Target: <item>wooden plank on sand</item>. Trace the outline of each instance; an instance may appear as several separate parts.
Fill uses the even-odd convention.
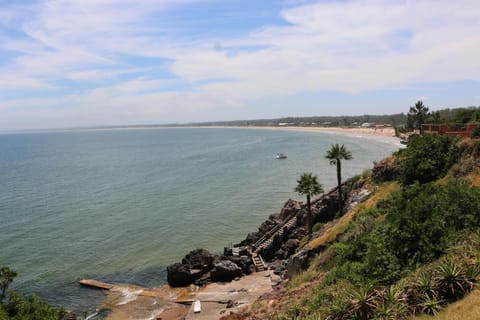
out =
[[[114,286],[114,285],[99,281],[95,280],[85,279],[81,280],[80,279],[80,284],[86,286],[88,286],[101,289],[108,290],[112,289]]]

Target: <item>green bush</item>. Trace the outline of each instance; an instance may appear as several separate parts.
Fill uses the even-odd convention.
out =
[[[2,267],[0,270],[0,287],[1,291],[0,308],[0,320],[61,320],[66,318],[66,313],[62,308],[57,309],[44,302],[40,301],[34,296],[25,296],[20,294],[15,291],[11,292],[7,299],[6,290],[17,274],[14,271],[7,267]]]
[[[458,138],[447,135],[425,134],[421,135],[415,135],[410,138],[407,148],[401,150],[398,154],[400,161],[400,180],[405,186],[415,182],[426,183],[433,181],[445,175],[449,169],[459,158],[460,154],[459,149],[456,145]]]
[[[475,138],[476,139],[480,138],[480,125],[477,125],[473,130],[471,133],[471,138]]]

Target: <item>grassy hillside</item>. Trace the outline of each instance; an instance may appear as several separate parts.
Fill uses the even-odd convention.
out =
[[[235,315],[229,319],[408,319],[433,315],[440,319],[479,319],[480,307],[476,307],[480,294],[476,288],[480,274],[480,140],[460,140],[446,136],[424,135],[413,137],[406,149],[399,152],[386,163],[392,167],[386,169],[389,180],[368,178],[367,184],[374,193],[369,199],[348,212],[334,223],[327,223],[318,236],[306,245],[311,248],[317,248],[320,253],[311,261],[309,269],[293,277],[288,284],[266,300],[260,301],[248,312],[242,315]]]

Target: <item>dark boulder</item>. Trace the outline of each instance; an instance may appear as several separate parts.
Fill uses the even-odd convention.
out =
[[[303,227],[301,227],[292,231],[289,236],[290,238],[300,240],[308,234],[307,230]]]
[[[291,199],[289,199],[284,205],[280,213],[280,217],[281,219],[285,219],[290,216],[297,213],[301,208],[301,202],[296,201]]]
[[[191,271],[188,265],[183,264],[179,263],[175,263],[167,267],[167,280],[170,286],[175,287],[179,287],[186,286],[190,285],[193,281],[191,274]]]
[[[230,256],[229,259],[231,261],[241,268],[243,273],[246,274],[250,274],[252,270],[251,265],[252,267],[253,263],[250,257],[246,256]]]
[[[296,254],[290,257],[286,267],[287,269],[287,273],[288,277],[290,277],[303,271],[307,269],[308,268],[311,256],[311,250],[307,248],[305,248],[301,250]]]
[[[195,249],[186,255],[182,260],[182,264],[188,265],[190,269],[194,269],[201,270],[201,273],[207,272],[213,267],[213,263],[216,257],[217,256],[204,249]]]
[[[246,246],[254,244],[254,243],[262,237],[262,233],[258,232],[250,232],[245,239],[238,244],[241,246]]]
[[[199,278],[194,281],[194,284],[201,287],[206,285],[211,282],[211,277],[210,273],[205,273]]]
[[[286,266],[284,261],[278,260],[274,260],[269,266],[270,269],[273,270],[273,273],[280,276],[284,275],[284,274],[286,271]]]
[[[279,259],[282,260],[287,258],[288,256],[286,252],[282,249],[280,249],[275,252],[275,259]]]
[[[300,242],[298,239],[294,239],[292,238],[293,239],[288,239],[286,243],[282,246],[282,249],[286,252],[287,256],[289,256],[295,253],[296,250],[299,246]]]
[[[217,263],[214,263],[214,267],[211,272],[211,277],[213,281],[230,281],[242,275],[242,269],[239,267],[233,262],[229,260],[223,260]]]

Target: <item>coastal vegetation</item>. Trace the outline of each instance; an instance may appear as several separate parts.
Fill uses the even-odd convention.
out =
[[[480,275],[480,139],[463,139],[433,134],[413,135],[405,149],[396,152],[392,157],[377,164],[370,175],[364,174],[355,180],[364,180],[363,186],[374,191],[369,199],[353,208],[331,224],[325,224],[306,245],[319,253],[309,262],[309,267],[291,278],[285,288],[266,304],[260,300],[251,310],[236,319],[348,319],[407,319],[420,318],[449,319],[456,313],[456,319],[477,319],[470,314],[480,314],[480,308],[470,301],[478,301],[479,292],[477,288]],[[448,306],[454,303],[458,307],[453,309]],[[444,308],[450,316],[443,315]],[[472,296],[461,300],[471,292]]]
[[[312,127],[318,126],[323,127],[333,127],[337,126],[344,127],[358,127],[365,123],[376,124],[390,124],[395,127],[400,128],[413,127],[414,122],[431,123],[437,124],[442,123],[459,123],[480,122],[480,106],[473,106],[457,108],[447,108],[429,112],[429,107],[425,105],[423,101],[418,101],[407,114],[403,113],[384,115],[326,116],[300,117],[289,117],[270,119],[242,120],[195,123],[184,124],[186,125],[205,126],[279,126],[279,124],[283,124],[291,126]],[[409,115],[411,112],[410,121],[411,125],[409,127]],[[415,116],[420,115],[420,120]]]
[[[60,320],[67,319],[67,312],[61,308],[55,308],[46,303],[39,300],[33,295],[27,296],[16,291],[12,291],[7,295],[7,291],[17,274],[14,270],[4,266],[0,268],[0,320]]]
[[[407,115],[407,128],[408,130],[419,129],[422,124],[426,123],[427,119],[429,115],[429,108],[424,105],[423,101],[419,100],[414,106],[410,107],[409,111]]]

